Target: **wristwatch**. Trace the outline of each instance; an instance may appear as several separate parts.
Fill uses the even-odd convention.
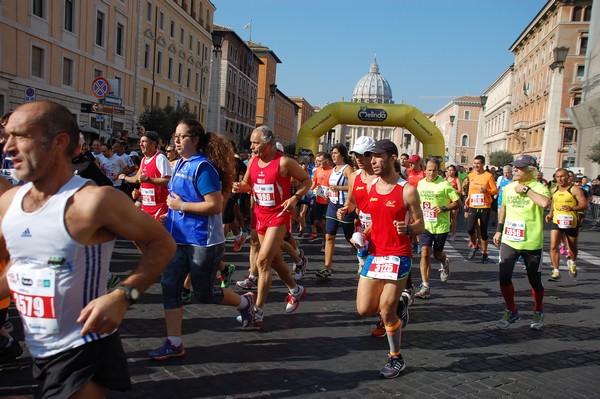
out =
[[[448,210],[446,206],[442,206],[441,208],[442,212],[447,212]]]
[[[527,194],[530,189],[530,187],[528,186],[524,186],[523,191],[523,193]]]
[[[115,290],[121,290],[125,293],[127,301],[128,300],[129,301],[131,305],[135,304],[139,298],[140,298],[141,294],[140,290],[138,288],[127,285],[120,285],[115,288]]]

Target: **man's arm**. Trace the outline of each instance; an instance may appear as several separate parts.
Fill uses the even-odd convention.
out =
[[[348,191],[345,203],[339,210],[338,208],[337,215],[338,219],[342,219],[346,214],[351,213],[356,209],[356,201],[353,194],[353,187],[357,176],[356,173],[352,173],[348,179]]]
[[[85,245],[92,245],[108,241],[118,236],[134,241],[141,252],[141,257],[133,272],[123,281],[124,285],[132,286],[143,292],[157,279],[174,254],[176,246],[173,239],[162,225],[145,213],[136,208],[130,199],[120,191],[107,187],[87,186],[74,195],[72,203],[66,211],[65,220],[69,233],[74,237],[78,237],[77,241]],[[77,322],[84,323],[81,332],[81,336],[90,332],[111,333],[121,322],[129,305],[123,290],[115,290],[90,302],[81,312]]]
[[[493,241],[496,246],[500,246],[502,234],[503,234],[503,230],[506,212],[505,205],[501,205],[499,208],[498,212],[498,216],[497,229],[495,235],[494,233]]]
[[[3,194],[0,198],[0,227],[5,214],[18,188],[12,188],[12,185],[2,177],[0,177],[0,194]],[[0,298],[5,298],[9,296],[10,292],[6,278],[6,273],[7,267],[5,271],[0,274]],[[6,247],[6,243],[4,238],[2,229],[0,229],[0,259],[4,259],[7,263],[9,260],[9,254]]]
[[[578,187],[574,186],[573,186],[572,190],[572,194],[575,198],[577,202],[576,206],[572,207],[572,211],[582,212],[588,209],[588,201],[582,189]]]
[[[250,176],[251,162],[257,162],[258,157],[255,157],[250,160],[243,178],[240,182],[233,182],[232,191],[234,193],[249,193],[252,189],[252,185]]]
[[[280,164],[280,174],[289,176],[299,182],[297,189],[295,194],[281,204],[283,208],[282,212],[286,211],[293,210],[300,198],[307,194],[310,188],[311,184],[310,178],[308,174],[294,159],[287,157],[282,157]]]
[[[410,214],[413,222],[410,226],[410,235],[414,236],[422,234],[425,231],[422,211],[420,203],[420,198],[417,190],[413,185],[405,184],[403,192],[403,198],[405,206]],[[404,223],[404,233],[406,233],[408,227],[404,221],[395,221],[398,232],[399,232],[400,234]]]

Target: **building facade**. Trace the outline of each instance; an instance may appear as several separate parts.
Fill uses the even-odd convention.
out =
[[[282,143],[285,146],[295,142],[297,131],[297,123],[299,107],[293,100],[288,97],[281,91],[277,88],[274,100],[274,132],[278,141]]]
[[[250,41],[247,44],[261,61],[259,68],[257,101],[256,108],[256,126],[266,125],[274,130],[275,116],[275,98],[277,91],[276,76],[277,70],[277,66],[281,61],[274,52],[264,45]]]
[[[566,166],[574,166],[574,155],[577,139],[577,132],[565,110],[581,102],[582,85],[585,75],[585,57],[588,41],[592,1],[549,0],[509,49],[515,54],[511,118],[507,143],[509,151],[519,155],[525,153],[537,157],[544,175],[551,176],[557,167]]]
[[[477,140],[476,153],[484,155],[488,160],[491,153],[499,151],[507,151],[507,138],[510,127],[510,120],[512,101],[512,91],[514,75],[513,67],[511,64],[502,74],[483,94],[486,101],[483,107],[483,121],[481,125],[482,129],[478,134]]]
[[[256,111],[258,91],[258,81],[260,60],[248,46],[231,28],[215,25],[213,35],[222,37],[221,54],[215,53],[212,69],[211,97],[209,107],[210,111],[208,126],[209,130],[222,133],[229,139],[240,145],[248,141],[251,133],[256,125]]]
[[[316,113],[315,109],[304,97],[294,96],[289,97],[298,107],[298,113],[296,123],[296,128],[294,131],[294,142],[298,132],[304,123],[309,119]]]

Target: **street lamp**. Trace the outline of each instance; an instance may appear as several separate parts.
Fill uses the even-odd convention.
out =
[[[452,126],[455,120],[455,115],[451,115],[449,117],[450,123]]]
[[[212,40],[214,48],[213,49],[214,54],[217,55],[222,53],[222,50],[221,50],[224,38],[221,32],[215,31],[213,31],[212,36]]]
[[[270,100],[269,105],[269,127],[270,127],[273,132],[274,130],[274,126],[275,104],[275,96],[277,89],[277,84],[273,84],[275,83],[269,85]]]
[[[565,62],[568,55],[569,48],[565,46],[561,46],[553,49],[553,53],[554,61],[550,66],[550,69],[554,71],[557,67],[560,71],[564,66],[564,62]]]
[[[487,104],[488,97],[483,95],[479,97],[481,98],[480,99],[482,108],[485,108],[486,102]]]
[[[211,77],[208,110],[208,118],[207,127],[209,131],[217,132],[221,132],[221,122],[220,118],[221,108],[220,98],[221,84],[221,58],[224,39],[223,33],[219,31],[213,31],[212,34],[213,52],[213,56],[211,68]]]

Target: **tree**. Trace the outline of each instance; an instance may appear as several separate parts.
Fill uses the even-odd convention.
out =
[[[503,150],[492,152],[489,156],[489,164],[496,166],[500,168],[504,166],[509,164],[514,161],[514,157],[513,153]]]
[[[589,154],[587,155],[587,159],[595,163],[600,163],[600,142],[597,142],[590,147]]]
[[[147,131],[153,131],[157,132],[165,144],[169,141],[176,128],[177,123],[182,119],[190,118],[196,120],[197,116],[190,112],[188,103],[184,102],[182,105],[175,108],[169,105],[162,107],[146,108],[143,113],[139,116],[138,121],[140,125],[144,126]]]

